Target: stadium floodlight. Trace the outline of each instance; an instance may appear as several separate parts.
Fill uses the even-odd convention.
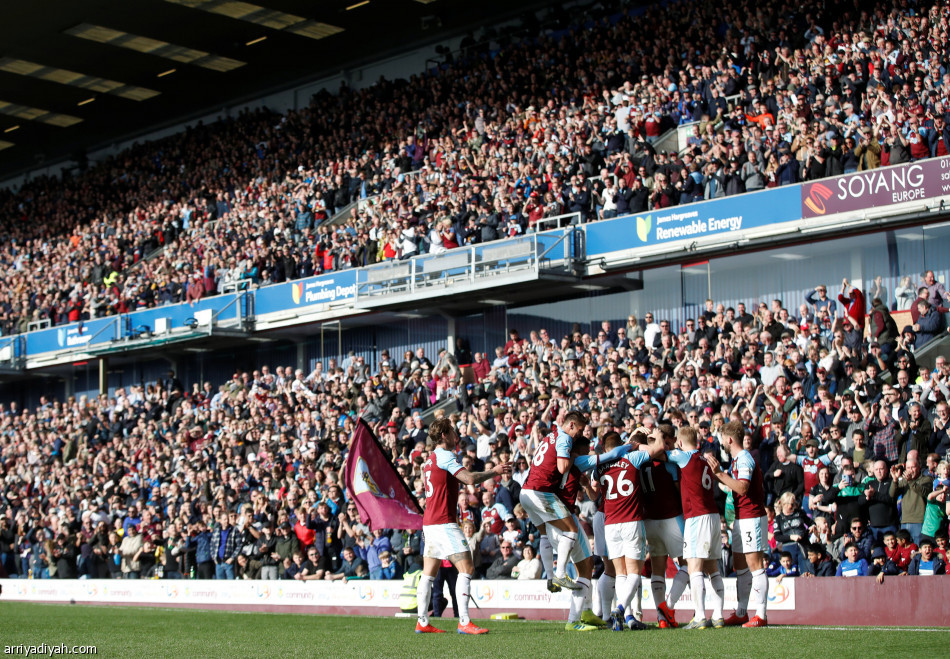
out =
[[[0,71],[55,83],[89,90],[94,92],[110,94],[131,100],[141,101],[157,96],[160,92],[146,88],[126,84],[121,82],[56,67],[49,66],[31,61],[7,57],[0,59]]]
[[[171,43],[161,40],[134,34],[94,24],[82,23],[64,31],[66,34],[87,40],[122,48],[180,63],[189,64],[220,72],[226,72],[245,66],[246,62]]]
[[[300,16],[237,0],[164,0],[167,2],[210,13],[220,15],[280,31],[284,31],[315,40],[326,38],[344,31],[344,28],[313,20]]]
[[[62,127],[68,127],[80,123],[84,119],[70,115],[52,112],[44,109],[8,102],[0,99],[0,113],[18,118],[47,124]]]

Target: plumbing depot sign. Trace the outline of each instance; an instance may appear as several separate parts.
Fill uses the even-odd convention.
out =
[[[187,605],[200,608],[203,604],[215,609],[225,605],[235,609],[266,610],[304,606],[337,610],[341,607],[398,609],[402,581],[375,581],[363,580],[343,582],[175,580],[26,580],[0,579],[2,590],[1,601],[100,603],[161,606]],[[570,595],[566,592],[554,594],[547,592],[544,581],[494,580],[475,580],[471,586],[472,599],[483,609],[502,610],[551,610],[560,615],[570,607]],[[777,584],[773,578],[769,585],[768,607],[772,610],[795,610],[795,586],[793,578]],[[726,608],[733,608],[736,603],[735,579],[724,579]],[[643,581],[642,602],[645,609],[655,609],[649,581]],[[685,610],[694,610],[688,588],[674,608]]]
[[[801,188],[802,202],[802,217],[811,218],[938,197],[950,194],[950,157],[941,157],[917,162],[850,174],[803,184]]]

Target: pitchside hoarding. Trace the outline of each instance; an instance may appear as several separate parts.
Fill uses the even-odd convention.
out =
[[[354,580],[327,582],[316,581],[206,580],[21,580],[0,580],[3,601],[104,603],[138,605],[182,605],[214,607],[224,605],[239,609],[243,606],[266,605],[275,606],[358,607],[362,609],[398,607],[402,581]],[[475,580],[471,586],[471,596],[479,608],[508,610],[537,609],[558,611],[551,616],[557,617],[570,607],[570,594],[565,591],[554,594],[547,592],[544,580]],[[768,607],[774,611],[795,611],[795,579],[779,582],[772,578],[769,584]],[[728,578],[724,580],[726,609],[736,607],[735,579]],[[649,579],[642,583],[642,602],[645,609],[655,609]],[[688,588],[676,605],[677,610],[694,610]],[[707,592],[706,608],[712,608],[711,595]],[[673,580],[667,580],[668,589]]]

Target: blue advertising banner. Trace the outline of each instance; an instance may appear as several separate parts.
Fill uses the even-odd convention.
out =
[[[591,256],[680,240],[692,239],[721,234],[738,232],[749,229],[801,219],[801,193],[798,186],[788,186],[765,191],[675,207],[584,225],[587,233],[587,255]]]
[[[285,311],[297,307],[302,308],[314,304],[323,304],[356,298],[356,270],[351,269],[311,278],[269,286],[257,290],[255,294],[255,314],[260,315]]]
[[[32,356],[40,353],[71,349],[110,341],[120,336],[121,321],[116,317],[110,317],[61,326],[49,329],[26,333],[26,354]]]

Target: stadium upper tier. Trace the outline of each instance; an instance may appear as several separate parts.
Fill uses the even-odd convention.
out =
[[[282,115],[260,110],[135,147],[71,179],[38,179],[0,197],[6,239],[1,250],[0,331],[23,332],[31,321],[47,319],[54,325],[209,296],[227,290],[271,283],[531,232],[546,218],[574,212],[590,221],[947,154],[950,135],[945,119],[949,88],[946,3],[914,5],[878,2],[873,12],[856,12],[851,3],[806,2],[766,14],[747,0],[725,9],[713,3],[679,3],[602,16],[566,33],[544,34],[494,53],[470,49],[442,66],[406,80],[381,82],[364,90],[317,94],[308,108]],[[658,151],[654,145],[666,129],[696,121],[684,153]]]

